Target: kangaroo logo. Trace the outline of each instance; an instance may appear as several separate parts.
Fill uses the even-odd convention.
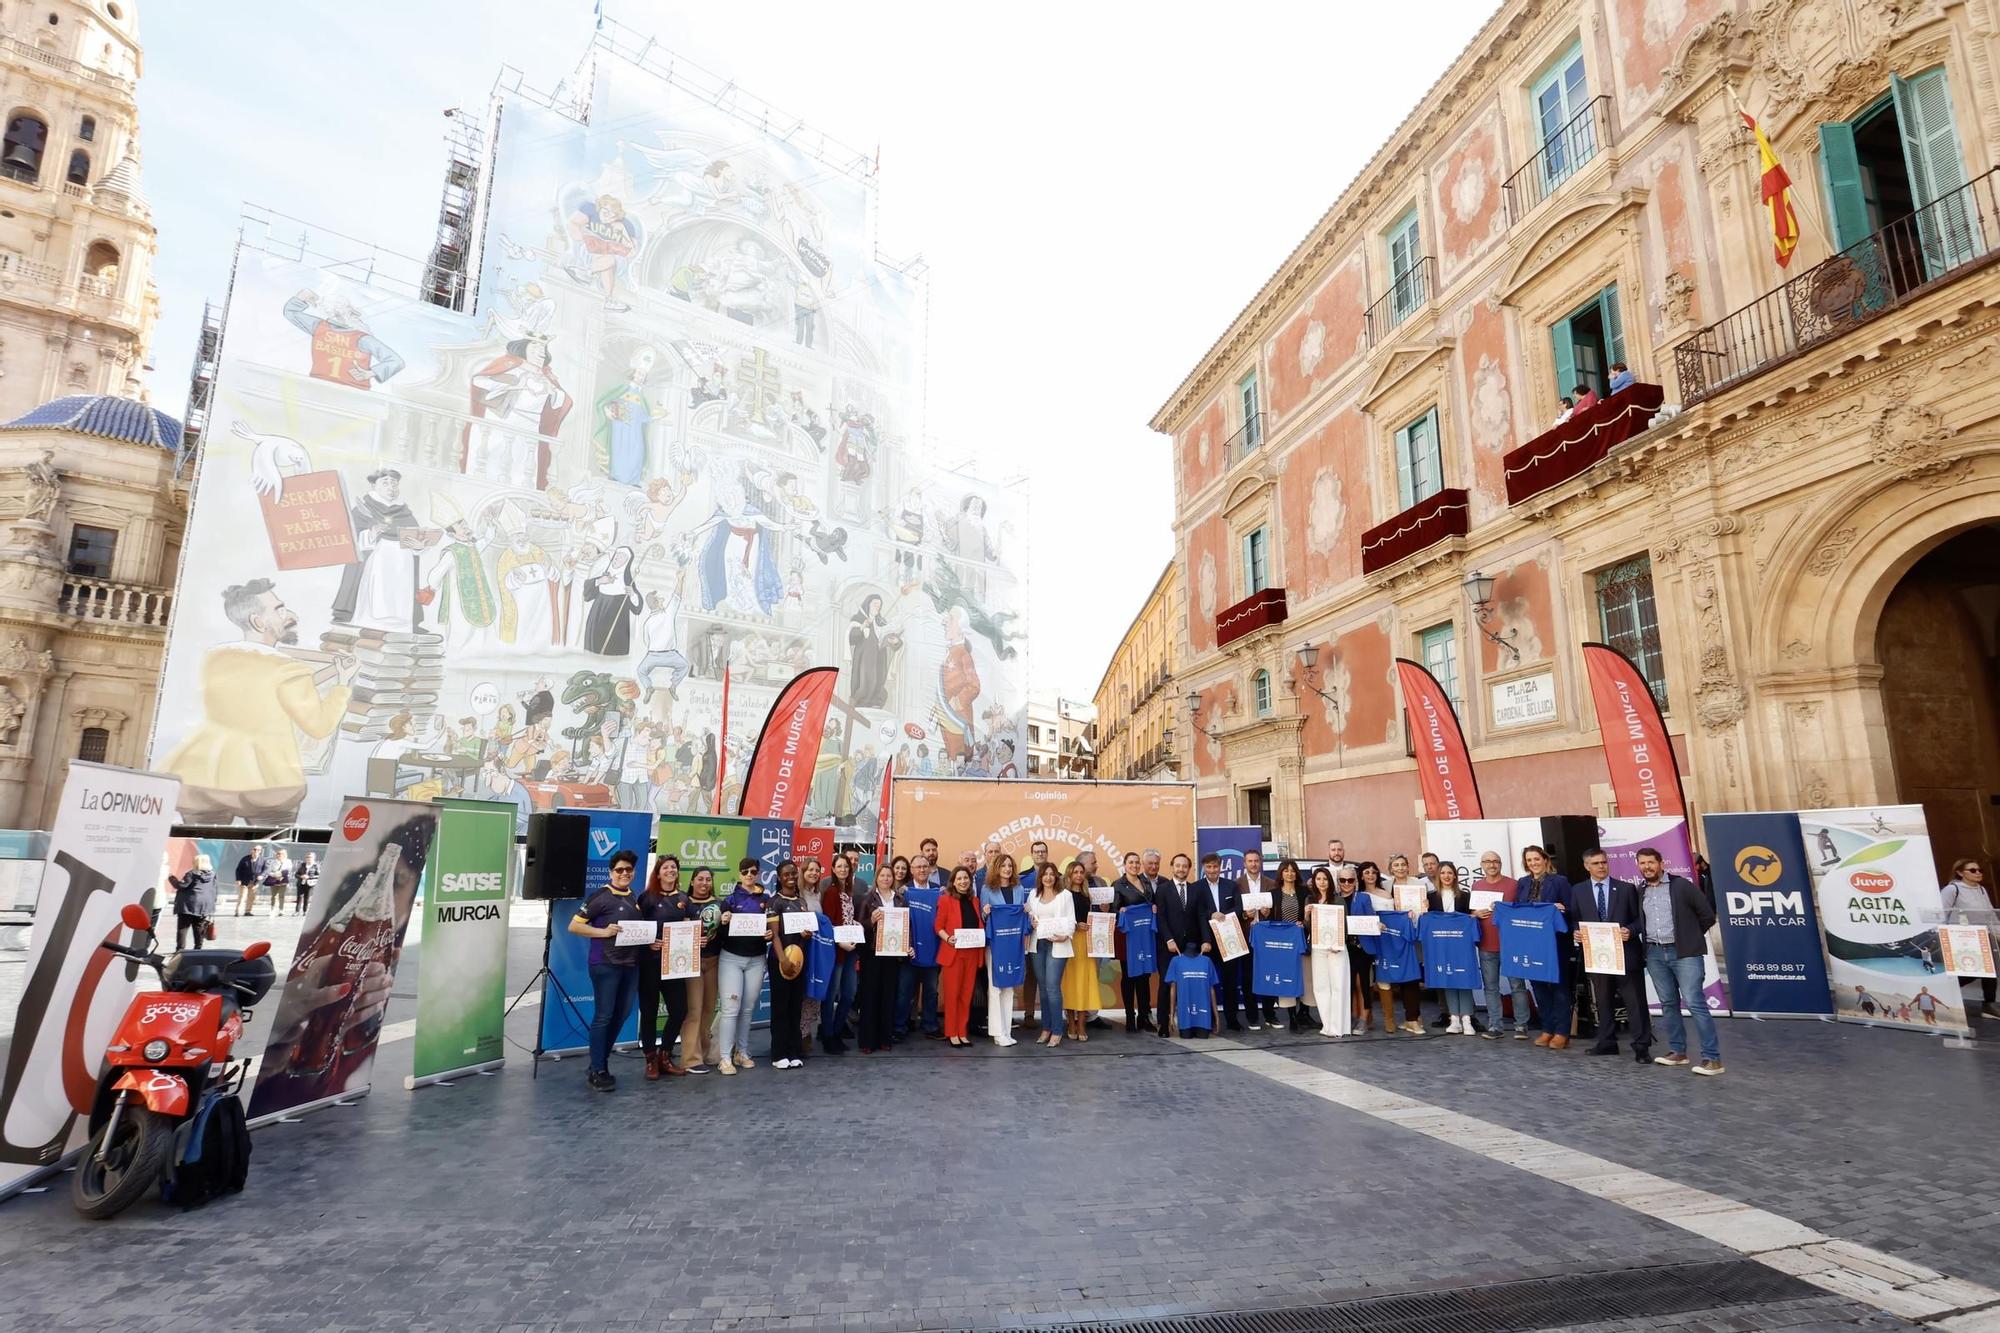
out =
[[[1783,873],[1783,866],[1779,857],[1767,847],[1753,846],[1746,847],[1737,855],[1734,865],[1736,873],[1745,882],[1756,887],[1766,887],[1776,882]]]

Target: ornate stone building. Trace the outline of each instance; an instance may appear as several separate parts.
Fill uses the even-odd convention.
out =
[[[1177,616],[1180,600],[1179,564],[1169,561],[1112,656],[1095,694],[1099,733],[1096,773],[1100,779],[1173,779],[1180,775],[1185,759],[1174,743],[1177,706],[1173,687]]]
[[[45,827],[69,759],[79,756],[135,765],[145,760],[186,500],[176,483],[180,423],[136,400],[158,304],[150,276],[156,237],[140,185],[135,90],[141,64],[132,0],[44,0],[0,7],[0,82],[7,102],[0,130],[0,422],[0,633],[0,827]]]
[[[1174,442],[1183,668],[1204,822],[1239,822],[1266,808],[1274,836],[1306,847],[1339,833],[1371,855],[1416,847],[1417,783],[1393,676],[1397,656],[1424,661],[1457,701],[1490,816],[1613,810],[1579,644],[1606,640],[1634,657],[1665,707],[1692,805],[1705,811],[1922,801],[1940,857],[2000,851],[2000,287],[1996,144],[2000,144],[2000,4],[1927,0],[1508,0],[1153,419]],[[1756,116],[1790,175],[1803,235],[1786,268],[1776,265],[1757,152],[1737,107]],[[1555,422],[1574,386],[1602,396],[1619,361],[1638,383]]]

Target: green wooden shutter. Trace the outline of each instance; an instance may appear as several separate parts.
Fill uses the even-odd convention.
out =
[[[1432,408],[1421,421],[1421,453],[1413,463],[1413,488],[1420,491],[1419,499],[1427,498],[1442,489],[1442,471],[1441,444],[1437,408]]]
[[[1865,191],[1862,183],[1853,127],[1850,122],[1820,124],[1821,165],[1836,247],[1844,250],[1861,242],[1872,232]]]
[[[1558,399],[1569,394],[1577,379],[1573,340],[1569,320],[1566,316],[1551,327]]]
[[[1409,509],[1415,502],[1414,490],[1412,434],[1416,423],[1396,430],[1395,445],[1399,506],[1399,511]]]
[[[1977,221],[1961,191],[1967,182],[1944,70],[1940,66],[1908,80],[1892,75],[1892,91],[1905,158],[1918,210],[1918,225],[1928,279],[1964,263],[1983,251]]]
[[[1625,345],[1617,288],[1615,282],[1600,293],[1600,305],[1606,344],[1605,380],[1608,385],[1610,375],[1610,366],[1626,360]]]

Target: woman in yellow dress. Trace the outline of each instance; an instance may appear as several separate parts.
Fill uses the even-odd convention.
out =
[[[1087,958],[1082,947],[1064,970],[1062,985],[1063,1004],[1069,1038],[1079,1042],[1088,1041],[1086,1023],[1102,1008],[1119,1003],[1115,979],[1107,989],[1099,980],[1099,967],[1105,960]],[[1065,888],[1071,893],[1078,926],[1079,942],[1088,943],[1087,920],[1092,907],[1090,900],[1090,877],[1081,861],[1072,861],[1065,872]]]

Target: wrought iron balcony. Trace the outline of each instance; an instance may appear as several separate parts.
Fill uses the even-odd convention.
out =
[[[165,630],[170,619],[173,597],[172,590],[124,583],[76,574],[66,574],[59,594],[58,609],[61,613],[84,621]]]
[[[1867,322],[1939,286],[1987,264],[2000,249],[2000,168],[1994,168],[1914,213],[1905,216],[1690,337],[1674,349],[1683,404],[1692,405]]]
[[[1259,629],[1284,623],[1288,617],[1287,595],[1285,588],[1265,588],[1218,612],[1215,621],[1217,647],[1221,648]]]
[[[1429,302],[1435,290],[1435,266],[1432,257],[1424,256],[1411,268],[1394,277],[1388,292],[1369,307],[1366,320],[1369,342],[1372,347],[1388,336],[1394,329]]]
[[[1613,141],[1609,95],[1596,96],[1566,124],[1547,137],[1539,151],[1509,177],[1504,186],[1511,224],[1517,222]]]
[[[1223,445],[1225,465],[1233,465],[1247,457],[1262,445],[1264,437],[1264,413],[1252,413],[1240,427],[1225,440]]]

